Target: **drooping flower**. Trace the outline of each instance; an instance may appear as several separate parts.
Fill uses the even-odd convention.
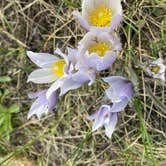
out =
[[[72,79],[72,75],[75,69],[74,70],[74,66],[77,60],[77,51],[73,49],[69,48],[68,51],[68,55],[63,54],[60,49],[56,49],[55,52],[55,53],[59,55],[64,59],[59,59],[59,58],[53,55],[45,53],[36,53],[29,51],[27,53],[28,57],[37,65],[41,68],[34,71],[30,74],[28,78],[28,82],[39,83],[49,83],[54,82],[50,88],[49,87],[48,91],[46,95],[48,99],[56,90],[60,88],[60,96],[64,94],[68,91],[70,90],[79,88],[82,84],[82,82],[80,80],[83,78],[77,78],[77,81],[76,81]]]
[[[166,66],[164,64],[163,60],[160,58],[156,60],[152,62],[151,62],[146,70],[151,77],[163,80],[164,82],[165,80],[165,74]]]
[[[92,32],[88,32],[80,42],[79,44],[79,48],[80,54],[85,57],[85,63],[90,67],[98,71],[101,71],[106,69],[110,67],[116,59],[117,52],[121,50],[122,46],[121,45],[120,39],[114,34],[110,34],[106,32],[105,32],[98,34]]]
[[[32,105],[28,113],[28,119],[29,119],[34,115],[36,115],[39,120],[41,118],[43,114],[47,114],[52,111],[57,103],[58,97],[58,92],[54,92],[47,100],[46,94],[47,90],[43,90],[35,93],[32,93],[28,95],[30,99],[36,99]]]
[[[121,1],[119,0],[90,0],[92,1],[87,0],[83,0],[82,5],[82,15],[77,11],[73,12],[73,15],[77,17],[78,20],[83,27],[89,31],[95,31],[96,33],[105,31],[110,32],[117,28],[122,18],[122,10]]]
[[[118,118],[117,120],[117,113],[113,113],[109,110],[111,110],[111,107],[108,105],[102,105],[97,112],[92,115],[88,117],[89,120],[94,121],[92,129],[92,131],[96,131],[99,128],[103,126],[105,127],[105,132],[108,137],[111,138],[112,134],[115,129],[117,122]]]
[[[127,105],[129,101],[131,101],[134,94],[134,88],[132,83],[125,78],[120,76],[113,76],[109,77],[103,78],[104,81],[109,84],[109,87],[106,91],[106,96],[110,99],[112,103],[111,112],[119,112],[124,110],[124,109]]]
[[[89,120],[94,121],[93,126],[93,131],[94,131],[103,126],[105,127],[105,132],[108,137],[111,138],[113,132],[117,123],[117,113],[124,110],[128,103],[132,99],[134,92],[133,88],[133,84],[126,79],[127,78],[117,76],[113,76],[111,77],[103,78],[104,81],[108,83],[110,87],[106,90],[106,94],[107,98],[111,101],[111,105],[102,105],[98,111],[88,118]]]

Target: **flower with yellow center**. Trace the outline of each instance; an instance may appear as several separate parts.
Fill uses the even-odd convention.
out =
[[[156,65],[155,66],[151,66],[151,71],[156,74],[158,74],[160,70],[160,67]]]
[[[163,59],[159,58],[156,60],[151,62],[147,68],[146,70],[150,76],[157,79],[161,79],[161,80],[165,81],[165,73],[166,67],[164,63]]]
[[[97,71],[100,71],[108,69],[114,62],[116,59],[118,51],[120,51],[122,46],[121,45],[120,39],[114,34],[113,33],[111,34],[107,32],[104,32],[97,34],[93,32],[88,32],[84,37],[79,43],[80,53],[84,56],[85,60],[88,64],[88,66],[89,66]]]
[[[104,57],[106,53],[109,49],[109,48],[108,44],[103,42],[104,43],[100,42],[102,43],[97,43],[95,44],[91,47],[90,47],[88,51],[89,51],[89,54],[93,53],[97,53],[100,57]]]
[[[97,33],[108,32],[112,32],[119,26],[120,22],[122,19],[122,9],[121,0],[83,0],[82,3],[82,13],[77,12],[79,11],[74,11],[73,14],[78,20],[79,22],[86,30]]]
[[[109,26],[110,26],[110,24],[112,17],[112,13],[110,9],[111,8],[109,8],[103,4],[99,4],[97,8],[94,10],[90,12],[89,17],[89,21],[92,26],[102,27]]]
[[[60,59],[57,57],[53,55],[46,53],[35,53],[31,51],[28,51],[27,54],[30,59],[38,66],[41,68],[37,69],[30,74],[28,78],[28,82],[39,83],[37,84],[47,83],[51,83],[63,76],[65,75],[64,70],[65,65],[67,64],[67,60],[65,59]],[[63,58],[62,54],[61,55]]]
[[[54,61],[52,68],[53,74],[54,74],[59,77],[62,77],[64,74],[64,67],[66,63],[65,60],[60,60],[55,62]]]

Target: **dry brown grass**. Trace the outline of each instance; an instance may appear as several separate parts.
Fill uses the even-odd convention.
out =
[[[0,89],[2,94],[7,93],[1,103],[7,107],[14,103],[20,106],[21,112],[12,116],[13,130],[10,141],[5,140],[4,138],[0,139],[0,156],[8,155],[10,158],[4,157],[3,160],[4,165],[9,159],[14,162],[14,158],[19,154],[29,157],[36,165],[43,166],[56,166],[63,165],[67,166],[74,165],[86,166],[135,165],[149,166],[154,165],[164,166],[166,163],[166,149],[165,134],[166,130],[165,111],[157,104],[159,100],[164,105],[166,101],[165,85],[148,77],[140,67],[148,61],[155,59],[160,56],[166,58],[166,18],[165,1],[155,0],[141,0],[133,1],[131,0],[123,1],[124,13],[124,20],[118,31],[121,37],[123,44],[123,50],[118,61],[110,71],[103,73],[103,75],[114,74],[125,75],[133,79],[136,75],[136,100],[141,106],[139,112],[132,103],[124,112],[119,114],[119,122],[116,131],[113,136],[112,141],[106,138],[102,130],[92,134],[91,132],[91,124],[86,118],[87,115],[97,110],[102,101],[104,85],[97,81],[92,87],[84,86],[78,91],[69,92],[66,96],[62,98],[57,107],[55,112],[45,117],[41,121],[34,119],[29,121],[26,119],[27,113],[31,103],[27,97],[28,93],[44,87],[32,84],[27,84],[26,81],[29,73],[35,68],[26,56],[25,50],[28,50],[53,53],[53,51],[57,46],[66,51],[65,47],[76,47],[79,40],[84,36],[85,32],[73,18],[71,14],[75,9],[63,1],[57,0],[10,0],[0,0],[0,75],[12,77],[12,81],[5,83],[0,83]],[[153,95],[149,94],[146,85],[151,89]],[[80,1],[71,1],[80,5]],[[128,69],[134,70],[134,76]],[[153,98],[154,94],[157,98],[157,100]],[[22,163],[17,165],[21,166]]]

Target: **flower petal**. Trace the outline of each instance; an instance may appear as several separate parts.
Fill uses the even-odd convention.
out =
[[[73,64],[75,64],[77,62],[77,58],[78,50],[77,49],[73,49],[68,47],[68,60]]]
[[[29,93],[28,96],[30,99],[33,99],[38,97],[44,95],[44,92],[45,94],[47,90],[41,90],[43,91],[39,91],[34,93]]]
[[[61,79],[64,77],[62,77],[58,79],[51,85],[51,86],[48,90],[46,94],[47,99],[49,99],[52,94],[63,85],[63,79]]]
[[[90,31],[94,33],[99,34],[103,32],[110,32],[110,28],[108,27],[100,27],[90,26]]]
[[[121,101],[117,102],[113,102],[113,104],[111,108],[110,112],[119,112],[124,111],[124,110],[128,103],[129,102],[127,97],[123,97],[122,96]]]
[[[74,11],[73,14],[78,20],[82,27],[89,31],[90,29],[90,27],[88,23],[81,15],[78,11]]]
[[[36,53],[31,51],[27,51],[27,55],[31,60],[32,62],[36,64],[36,65],[40,67],[44,67],[46,65],[54,62],[60,59],[55,56],[47,53]]]
[[[119,14],[122,15],[122,9],[121,0],[115,0],[117,1],[113,0],[109,0],[110,3],[109,3],[111,11],[112,11],[113,15]]]
[[[114,16],[113,17],[111,21],[110,28],[109,32],[113,32],[119,25],[122,19],[122,16],[118,14]]]
[[[79,83],[83,84],[90,81],[91,80],[89,76],[88,74],[87,76],[87,72],[79,71],[73,74],[71,75],[73,76],[71,76],[74,81]]]
[[[89,67],[90,67],[98,71],[106,70],[107,69],[113,64],[116,59],[116,53],[112,51],[108,51],[104,57],[101,57],[96,54],[97,53],[93,53],[90,55],[86,55],[89,56],[87,62]]]
[[[31,93],[30,97],[38,97],[34,102],[31,107],[29,112],[28,113],[28,119],[29,119],[34,115],[36,115],[39,120],[43,114],[47,114],[47,113],[52,111],[54,108],[57,102],[58,98],[58,94],[59,93],[55,92],[51,95],[49,99],[46,98],[46,94],[47,90],[42,90],[44,91],[40,91],[35,93]]]
[[[78,88],[81,87],[82,84],[74,81],[70,78],[69,78],[65,80],[64,81],[61,87],[59,88],[61,89],[60,96],[64,95],[66,93],[70,90],[73,90]]]
[[[56,80],[57,79],[59,78],[53,74],[52,69],[38,69],[34,71],[29,75],[27,82],[31,82],[39,84],[48,83],[50,83]]]
[[[42,114],[43,114],[48,111],[48,107],[47,109],[46,105],[40,105],[40,106],[30,110],[28,113],[28,117],[26,118],[30,119],[33,115],[36,115],[38,119],[41,119]]]
[[[56,54],[60,55],[66,62],[67,63],[68,63],[68,59],[66,54],[64,54],[59,48],[55,48],[57,49],[53,52]]]
[[[99,110],[94,122],[92,129],[92,131],[94,131],[103,126],[104,122],[105,122],[105,118],[106,114],[108,114],[110,111],[110,106],[106,105],[102,105]]]
[[[109,117],[108,122],[104,124],[105,130],[106,135],[110,138],[111,138],[112,134],[114,131],[118,120],[117,115],[117,113],[110,113]]]
[[[110,86],[114,84],[117,84],[118,81],[122,82],[124,79],[124,81],[127,80],[127,79],[121,76],[112,76],[103,78],[102,77],[103,81],[104,81],[110,85]]]

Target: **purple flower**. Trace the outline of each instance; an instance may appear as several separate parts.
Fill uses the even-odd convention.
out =
[[[89,120],[94,121],[92,129],[92,131],[96,131],[99,128],[103,126],[104,126],[106,135],[110,138],[111,138],[112,134],[115,129],[117,122],[118,118],[117,120],[117,113],[112,113],[111,111],[111,107],[108,105],[102,105],[97,112],[93,114],[94,115],[88,117]]]
[[[54,92],[47,100],[46,95],[47,90],[43,90],[35,93],[33,93],[29,94],[29,98],[32,99],[36,99],[32,105],[28,113],[28,119],[29,119],[34,115],[36,115],[39,120],[43,114],[47,114],[52,111],[57,103],[58,97],[59,96],[57,92]]]
[[[161,79],[161,80],[165,81],[165,74],[166,66],[164,64],[163,60],[160,58],[156,60],[152,62],[151,62],[146,70],[150,76],[157,79]]]
[[[70,90],[76,89],[80,87],[85,83],[90,81],[90,79],[85,71],[79,71],[79,68],[78,70],[77,65],[78,61],[82,61],[78,55],[78,50],[70,49],[68,49],[68,56],[65,56],[59,49],[55,51],[56,54],[63,55],[64,58],[68,60],[65,61],[68,61],[68,65],[67,65],[65,74],[55,81],[48,90],[47,95],[46,93],[47,98],[49,98],[53,92],[60,88],[60,96],[64,95],[66,93]]]
[[[111,32],[118,27],[119,24],[122,18],[122,10],[121,1],[119,0],[96,0],[90,0],[92,1],[87,0],[83,0],[82,5],[82,15],[77,11],[73,12],[73,15],[77,18],[80,23],[86,30],[95,32],[96,33],[105,32],[103,31]]]
[[[49,83],[54,82],[48,90],[46,95],[48,99],[57,89],[60,89],[60,96],[64,95],[64,94],[70,90],[79,88],[82,84],[88,81],[88,77],[83,80],[83,77],[77,77],[76,73],[77,71],[75,67],[76,64],[78,60],[78,50],[68,48],[68,55],[63,54],[60,49],[55,49],[55,54],[61,55],[62,59],[60,59],[57,57],[53,55],[46,53],[35,53],[31,51],[27,52],[28,57],[38,66],[41,68],[34,71],[30,74],[28,78],[28,82],[39,83],[37,84],[45,83]],[[86,75],[86,73],[82,73],[82,75]]]
[[[111,112],[119,112],[124,110],[124,109],[127,105],[129,101],[131,101],[134,94],[134,88],[132,83],[125,78],[124,77],[116,76],[113,76],[109,77],[103,78],[104,81],[109,84],[109,88],[106,91],[106,96],[111,100],[112,104],[113,104],[111,108]]]
[[[126,79],[127,78],[117,76],[113,76],[111,77],[103,78],[104,81],[108,83],[110,87],[106,91],[106,96],[110,99],[112,104],[110,105],[102,105],[98,111],[88,118],[89,120],[94,121],[93,126],[93,131],[94,131],[103,126],[105,127],[105,132],[108,137],[111,138],[113,132],[117,123],[117,113],[124,110],[128,103],[132,98],[134,94],[133,85],[133,84]]]
[[[85,62],[90,68],[92,68],[97,71],[101,71],[106,69],[110,67],[114,62],[116,60],[116,56],[117,52],[121,50],[122,46],[119,38],[114,34],[110,34],[106,32],[103,32],[99,34],[96,34],[92,32],[88,32],[80,42],[79,45],[79,50],[81,55],[84,56]]]

